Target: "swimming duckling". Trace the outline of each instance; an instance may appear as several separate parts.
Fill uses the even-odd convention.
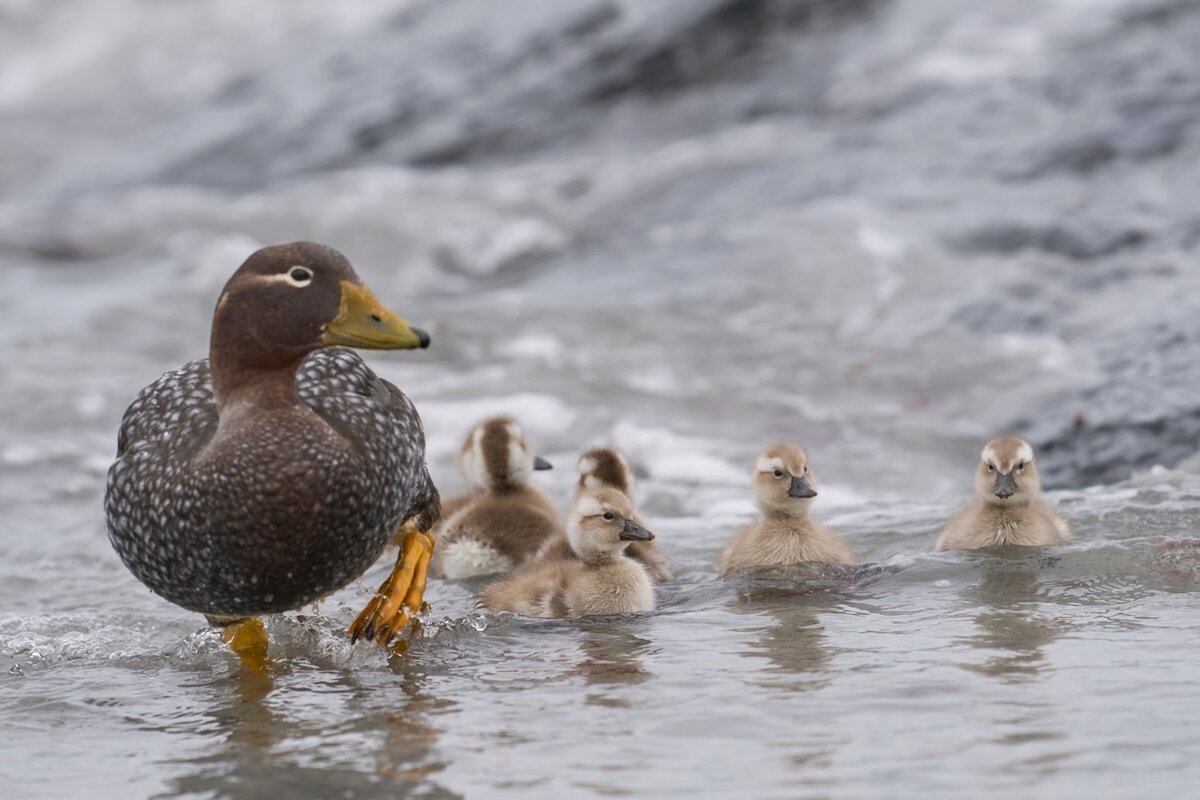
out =
[[[652,584],[644,566],[623,553],[630,543],[653,541],[654,535],[635,521],[632,505],[624,494],[609,486],[582,491],[574,503],[568,518],[567,537],[575,555],[573,559],[539,561],[524,571],[486,587],[480,598],[490,611],[510,611],[524,616],[546,618],[573,618],[585,616],[647,612],[655,608]]]
[[[1069,522],[1038,499],[1040,480],[1031,446],[1017,436],[992,439],[984,447],[975,477],[976,501],[961,511],[947,523],[936,544],[936,550],[971,549],[1001,545],[1045,546],[1064,543],[1072,538]]]
[[[575,501],[592,489],[607,487],[619,491],[632,501],[634,490],[634,477],[628,462],[619,451],[609,448],[596,448],[588,451],[581,456],[579,463],[580,476],[576,486]],[[655,541],[631,541],[624,552],[627,556],[643,564],[653,583],[663,583],[673,579],[673,575]],[[567,537],[563,535],[555,538],[538,554],[538,559],[569,559],[577,557]],[[633,519],[645,528],[646,522],[634,511]]]
[[[787,444],[778,444],[764,451],[756,460],[753,478],[753,496],[764,517],[744,528],[723,548],[718,560],[721,577],[746,567],[817,562],[840,564],[852,563],[857,559],[854,550],[828,529],[812,521],[808,516],[811,499],[817,495],[805,451],[798,446]]]
[[[435,554],[435,572],[443,577],[459,579],[510,571],[530,561],[548,540],[561,532],[557,511],[548,498],[529,482],[534,471],[551,469],[550,463],[535,455],[516,420],[506,417],[495,417],[483,421],[470,430],[459,453],[459,465],[471,488],[466,497],[453,499],[444,506],[453,509],[435,536],[439,544]]]

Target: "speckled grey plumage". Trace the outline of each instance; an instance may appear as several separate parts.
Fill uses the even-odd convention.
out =
[[[226,409],[219,419],[207,358],[165,374],[140,392],[125,414],[119,434],[117,459],[110,469],[105,502],[110,540],[125,565],[154,592],[182,607],[216,617],[242,617],[294,609],[342,587],[365,571],[377,559],[401,522],[438,500],[425,465],[423,428],[415,408],[398,388],[378,378],[355,352],[342,348],[322,348],[307,355],[296,371],[296,394],[302,402],[280,409]]]

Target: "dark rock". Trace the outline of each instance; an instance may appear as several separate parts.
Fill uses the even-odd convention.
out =
[[[1047,488],[1084,486],[1125,480],[1134,471],[1161,465],[1172,467],[1200,451],[1200,392],[1196,392],[1196,369],[1200,361],[1200,315],[1165,320],[1120,333],[1099,349],[1105,377],[1099,384],[1055,403],[1015,427],[1031,431],[1030,438],[1037,451],[1039,466]]]
[[[1075,219],[1040,224],[1021,222],[988,222],[955,237],[951,237],[951,244],[964,251],[989,254],[1011,254],[1028,249],[1034,249],[1076,260],[1087,260],[1110,255],[1144,244],[1149,237],[1149,232],[1128,222],[1112,223],[1095,219]]]

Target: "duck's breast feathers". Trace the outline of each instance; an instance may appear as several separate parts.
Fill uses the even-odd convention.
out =
[[[218,415],[207,358],[194,361],[164,374],[140,392],[125,412],[118,435],[118,464],[122,458],[148,448],[168,451],[179,460],[189,457],[209,443],[218,428]]]

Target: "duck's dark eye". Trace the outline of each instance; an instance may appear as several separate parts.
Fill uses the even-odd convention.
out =
[[[286,274],[289,283],[298,287],[304,287],[310,284],[313,278],[313,273],[310,269],[300,266],[292,266]]]
[[[778,479],[778,478],[782,478],[784,474],[783,470],[779,469],[775,469],[773,473],[774,477]]]
[[[1015,470],[1019,472],[1023,471],[1025,467],[1025,462],[1021,462],[1016,465]]]
[[[987,471],[990,473],[995,471],[995,468],[991,463],[987,464]]]
[[[382,318],[377,314],[370,314],[371,318],[374,322],[378,323],[382,323]]]
[[[603,519],[610,522],[615,520],[615,514],[612,512],[604,512]]]

